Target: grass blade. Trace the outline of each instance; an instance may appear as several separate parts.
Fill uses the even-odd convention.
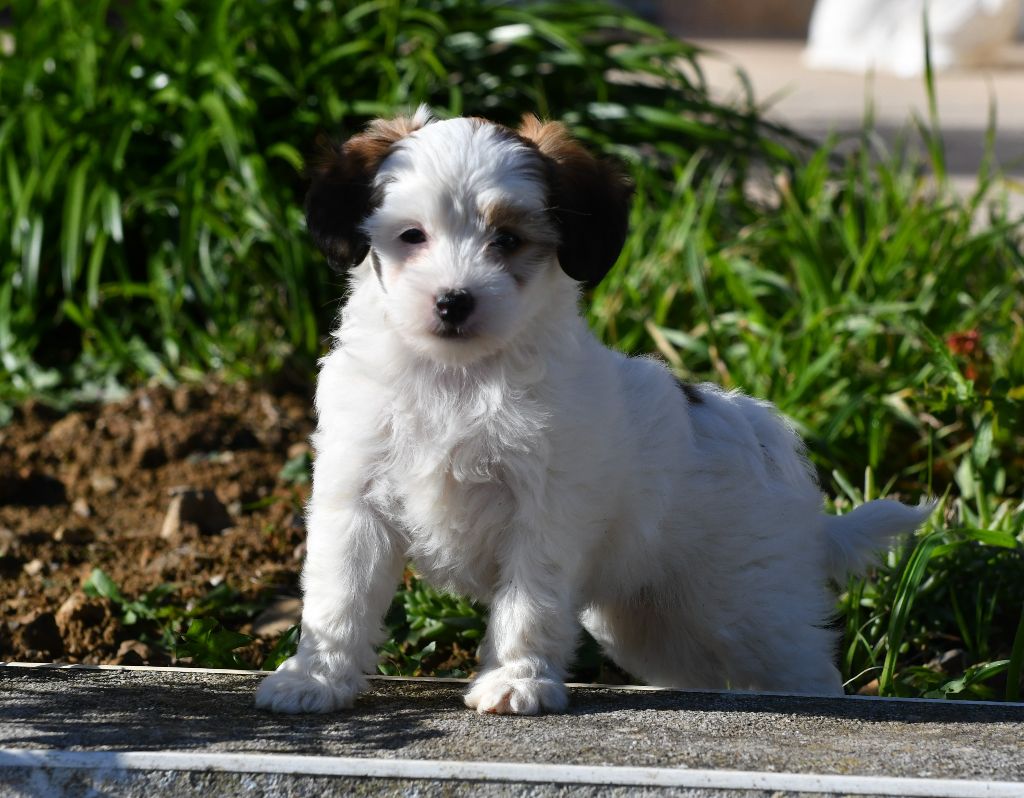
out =
[[[932,532],[919,540],[911,554],[903,570],[896,593],[887,633],[887,650],[879,680],[879,695],[895,695],[894,676],[899,652],[910,612],[919,587],[923,580],[934,549],[938,546],[942,538],[941,532]]]
[[[86,159],[75,166],[70,175],[64,207],[63,224],[61,231],[62,267],[63,288],[66,293],[71,293],[80,267],[84,220],[83,212],[86,182],[90,165]]]

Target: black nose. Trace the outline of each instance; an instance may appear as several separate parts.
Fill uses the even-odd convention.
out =
[[[460,325],[466,321],[471,314],[475,306],[475,299],[469,291],[460,289],[445,292],[436,297],[435,304],[435,311],[438,318],[446,325],[454,327]]]

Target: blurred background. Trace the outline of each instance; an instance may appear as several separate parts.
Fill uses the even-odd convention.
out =
[[[1019,699],[1024,661],[1024,115],[1017,0],[930,0],[926,35],[924,0],[792,0],[605,3],[465,0],[0,0],[0,658],[272,668],[295,646],[309,479],[312,384],[345,296],[345,275],[332,272],[309,243],[302,213],[305,160],[319,135],[346,138],[370,120],[429,103],[440,116],[475,113],[513,126],[525,112],[564,121],[590,149],[623,161],[638,183],[628,239],[616,268],[580,304],[593,331],[609,347],[661,357],[682,380],[708,380],[774,402],[804,436],[831,513],[886,493],[912,502],[936,496],[940,506],[920,534],[884,557],[870,577],[836,586],[841,665],[851,693]],[[381,672],[462,676],[472,673],[486,609],[432,590],[408,570],[389,612]],[[626,680],[585,640],[574,679]]]
[[[924,3],[919,0],[790,0],[740,0],[683,2],[639,0],[626,4],[681,37],[699,41],[715,55],[704,65],[712,90],[721,97],[736,96],[746,88],[738,84],[734,67],[742,67],[758,100],[770,115],[818,139],[834,131],[846,134],[858,131],[871,113],[875,131],[892,147],[917,119],[928,116],[928,98],[924,81]],[[943,47],[943,59],[936,66],[935,88],[942,107],[942,126],[951,177],[961,191],[970,191],[985,153],[990,117],[994,114],[998,126],[991,144],[1008,174],[1019,180],[1024,177],[1021,143],[1024,137],[1024,5],[1018,0],[942,0],[929,6],[932,47]],[[1024,207],[1019,194],[1013,201]]]

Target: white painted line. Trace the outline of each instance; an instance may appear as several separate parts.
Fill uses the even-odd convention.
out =
[[[216,771],[238,773],[266,773],[313,776],[389,778],[617,786],[632,786],[835,793],[852,795],[911,796],[915,798],[1019,798],[1024,792],[1024,783],[932,779],[692,769],[535,764],[474,761],[452,761],[330,757],[251,753],[78,751],[0,748],[0,768],[50,768],[117,771]]]
[[[9,668],[44,670],[112,671],[168,673],[261,676],[269,675],[270,671],[232,669],[223,669],[177,666],[156,666],[102,665],[71,663],[50,663],[6,662],[0,661],[0,669]],[[413,677],[370,675],[370,680],[409,682],[467,684],[472,680],[464,678],[440,677]],[[660,688],[642,688],[646,689],[662,689]]]
[[[147,672],[168,672],[245,675],[251,675],[265,673],[260,671],[233,669],[217,669],[182,667],[151,666],[109,665],[97,665],[74,663],[45,663],[23,662],[0,662],[0,669],[8,668],[42,670],[106,671]]]
[[[640,685],[611,685],[596,683],[566,683],[569,688],[599,689],[614,692],[631,692],[672,693],[728,697],[770,697],[827,699],[876,703],[889,703],[933,705],[976,706],[991,708],[1024,708],[1024,702],[989,701],[958,699],[944,699],[850,695],[840,696],[833,695],[737,690],[674,688]],[[101,671],[153,672],[225,675],[267,676],[269,671],[158,666],[97,665],[48,663],[6,662],[0,661],[0,669],[10,668]],[[415,677],[368,675],[369,681],[468,685],[472,679],[446,677]]]

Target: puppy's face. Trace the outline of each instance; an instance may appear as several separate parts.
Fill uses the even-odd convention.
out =
[[[379,122],[331,152],[315,172],[307,203],[307,221],[316,240],[332,260],[348,266],[367,258],[379,287],[387,321],[409,347],[438,363],[466,364],[498,351],[536,321],[567,276],[595,284],[615,261],[624,239],[630,186],[617,170],[594,159],[568,136],[563,126],[527,120],[518,132],[483,120],[463,118],[434,122],[423,108],[413,118]]]
[[[545,165],[537,150],[506,129],[479,120],[457,119],[427,125],[395,143],[373,179],[379,203],[361,226],[369,238],[371,265],[384,293],[383,302],[389,323],[410,346],[430,357],[447,362],[468,362],[501,348],[543,309],[544,299],[552,293],[546,287],[557,267],[558,231],[548,211],[548,188]]]

